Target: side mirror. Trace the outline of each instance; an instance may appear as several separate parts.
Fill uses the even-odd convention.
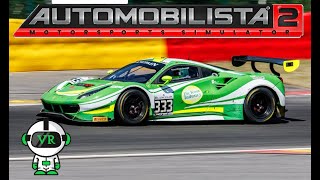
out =
[[[108,70],[107,73],[107,75],[109,75],[113,73],[115,71],[113,70]]]
[[[164,86],[171,82],[172,81],[172,77],[167,75],[165,76],[164,76],[160,79],[163,81],[165,82],[159,86]]]

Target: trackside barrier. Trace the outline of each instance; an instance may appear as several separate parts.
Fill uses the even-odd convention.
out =
[[[239,55],[262,56],[284,58],[289,58],[310,59],[311,55],[311,13],[305,13],[304,21],[304,36],[301,38],[290,38],[274,39],[266,38],[262,39],[258,38],[228,38],[224,39],[214,38],[210,39],[198,38],[181,38],[165,39],[157,38],[153,39],[145,38],[129,38],[125,39],[121,38],[28,38],[14,38],[13,34],[24,20],[12,19],[9,20],[10,27],[9,36],[9,68],[10,72],[35,71],[64,70],[95,69],[114,68],[118,68],[140,59],[151,57],[169,57],[189,59],[205,62],[212,61],[220,61],[231,60],[232,56]]]
[[[118,68],[140,59],[151,57],[161,57],[166,56],[166,43],[165,39],[137,39],[131,38],[127,39],[117,38],[64,38],[14,38],[13,34],[20,25],[22,24],[23,20],[10,19],[9,46],[9,68],[10,72],[33,71],[64,70],[89,69]]]
[[[196,38],[188,39],[187,38],[167,39],[168,57],[181,58],[187,59],[188,58],[199,61],[220,61],[231,60],[231,57],[237,55],[264,56],[270,57],[287,58],[291,58],[310,59],[311,55],[311,12],[305,13],[304,20],[304,36],[298,39],[296,38],[286,38],[278,39],[262,38],[264,39],[256,38],[233,38],[219,39],[215,38],[211,39]]]

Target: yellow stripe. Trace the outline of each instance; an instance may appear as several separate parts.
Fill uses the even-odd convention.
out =
[[[204,107],[200,108],[186,109],[184,110],[174,111],[173,114],[177,114],[190,113],[199,113],[204,112],[202,113],[207,112],[215,112],[222,113],[224,112],[224,108],[222,107]]]
[[[160,57],[162,58],[154,58],[153,61],[156,62],[161,62],[165,59],[167,58],[164,57]]]
[[[56,94],[61,95],[76,95],[81,93],[86,92],[94,88],[87,88],[89,89],[76,90],[72,91],[62,92],[57,91]]]
[[[292,150],[288,152],[297,153],[306,153],[311,154],[311,149],[298,149],[296,150]]]
[[[311,148],[308,148],[304,149],[285,149],[269,150],[259,150],[255,152],[257,153],[261,153],[276,154],[311,154]]]
[[[9,103],[12,104],[37,104],[42,102],[39,100],[10,100]]]
[[[82,113],[86,114],[98,114],[110,112],[114,111],[114,109],[115,105],[110,105],[112,106],[108,106],[104,108],[93,110],[85,112]]]
[[[31,71],[48,70],[65,70],[88,69],[118,68],[141,59],[144,59],[152,57],[166,57],[167,55],[166,40],[161,38],[102,38],[14,38],[13,34],[24,20],[14,20],[10,19],[9,22],[10,26],[9,41],[9,71],[12,72]]]

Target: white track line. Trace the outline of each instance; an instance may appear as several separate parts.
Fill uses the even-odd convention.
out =
[[[270,149],[257,149],[237,150],[224,150],[216,151],[218,150],[206,151],[196,151],[166,152],[146,153],[139,153],[119,154],[104,154],[98,155],[99,154],[84,155],[73,155],[59,156],[60,159],[83,159],[104,158],[109,158],[130,157],[140,157],[161,156],[170,156],[187,155],[191,155],[212,154],[225,154],[246,153],[253,153],[259,151],[264,151],[285,150],[307,150],[312,149],[309,147],[300,147],[296,148],[290,148]],[[8,161],[22,161],[31,160],[34,158],[32,157],[13,157],[8,159],[10,160]]]
[[[300,94],[298,95],[286,95],[286,97],[300,97],[307,96],[311,96],[311,94]]]

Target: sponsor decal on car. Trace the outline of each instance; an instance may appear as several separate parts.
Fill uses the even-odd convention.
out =
[[[155,108],[154,113],[156,116],[160,116],[171,115],[173,114],[173,99],[162,99],[160,100],[155,100]]]
[[[198,87],[191,85],[192,86],[187,86],[182,92],[182,98],[183,102],[185,102],[187,104],[194,104],[198,102],[202,98],[203,94],[203,92]]]
[[[72,78],[69,82],[69,83],[74,84],[76,84],[87,80],[94,79],[93,77],[78,77],[76,78]]]
[[[173,109],[173,97],[174,99],[173,93],[159,93],[153,98],[155,99],[154,104],[155,102],[155,107],[154,114],[157,116],[172,115]]]
[[[93,122],[108,122],[108,118],[106,117],[93,117]]]
[[[155,67],[159,65],[159,63],[147,61],[139,61],[137,62],[143,64],[147,64],[147,65]]]
[[[87,88],[95,85],[93,84],[82,83],[78,83],[74,85],[78,86],[82,86]],[[74,88],[74,86],[70,86],[71,89],[71,87]]]
[[[173,93],[157,93],[156,95],[155,93],[155,98],[154,96],[155,100],[168,99],[173,99],[174,95],[173,97]]]

